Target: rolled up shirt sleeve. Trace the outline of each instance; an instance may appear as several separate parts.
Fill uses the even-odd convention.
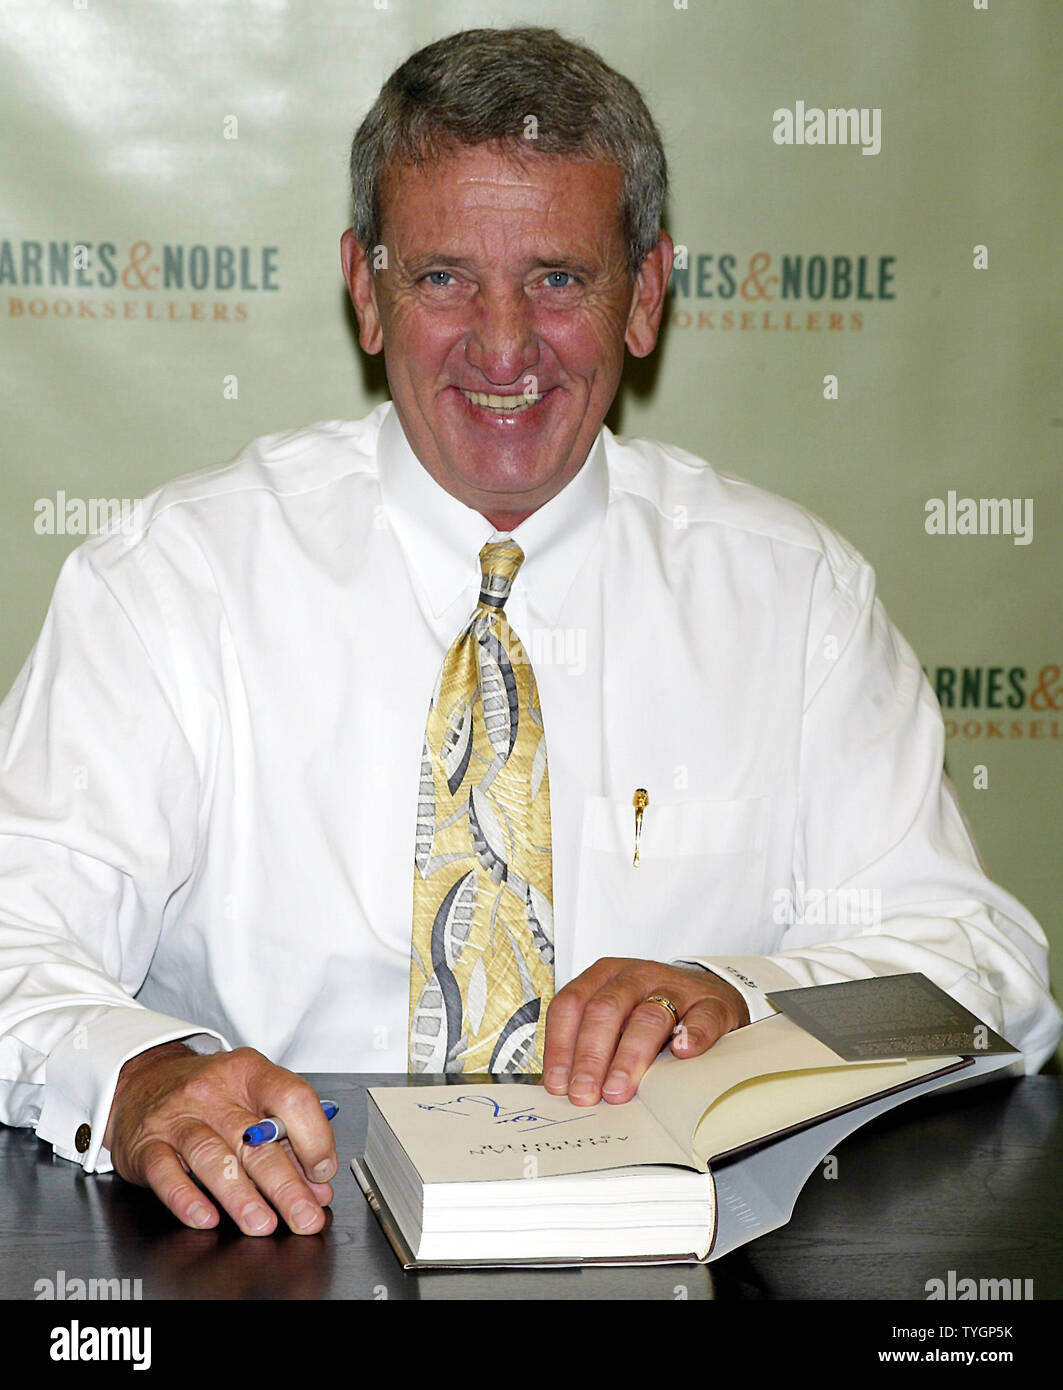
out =
[[[112,577],[138,562],[134,546],[118,534],[92,541],[71,554],[62,568],[41,635],[0,711],[0,1121],[32,1127],[62,1155],[97,1171],[111,1166],[102,1139],[119,1067],[129,1056],[178,1037],[200,1052],[229,1046],[218,1032],[144,1008],[133,998],[145,979],[165,916],[176,911],[195,862],[200,779],[192,752],[160,677],[158,657],[142,636],[166,643],[166,612],[155,610],[151,583],[115,587]]]

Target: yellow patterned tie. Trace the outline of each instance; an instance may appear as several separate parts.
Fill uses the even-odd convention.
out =
[[[422,762],[416,839],[410,997],[409,1071],[413,1072],[541,1072],[546,1010],[554,991],[551,837],[546,747],[536,683],[527,656],[505,619],[504,604],[525,555],[514,541],[487,543],[480,553],[483,585],[475,612],[445,656],[428,715]]]

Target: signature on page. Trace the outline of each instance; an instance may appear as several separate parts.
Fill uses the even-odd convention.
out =
[[[557,1119],[542,1115],[526,1108],[519,1107],[508,1109],[492,1097],[480,1095],[460,1095],[451,1100],[437,1103],[418,1102],[418,1108],[427,1111],[436,1111],[465,1118],[480,1118],[498,1126],[513,1126],[516,1133],[523,1133],[576,1122],[586,1119],[595,1113],[593,1108],[588,1110],[586,1114],[575,1115],[565,1119]]]

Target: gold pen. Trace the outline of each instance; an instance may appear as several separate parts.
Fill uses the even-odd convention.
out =
[[[643,813],[649,802],[648,792],[643,788],[639,788],[634,792],[633,805],[635,809],[635,849],[633,861],[633,866],[639,866],[639,852]]]

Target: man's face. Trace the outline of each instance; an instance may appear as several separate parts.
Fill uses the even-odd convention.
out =
[[[671,243],[664,236],[631,282],[619,214],[620,170],[611,164],[562,161],[534,155],[519,165],[480,145],[434,164],[391,171],[382,194],[386,267],[371,277],[364,254],[349,232],[343,238],[343,264],[366,351],[384,350],[390,390],[406,435],[422,464],[441,486],[503,529],[510,529],[562,489],[582,466],[618,387],[625,347],[643,357],[655,343],[671,259]]]

